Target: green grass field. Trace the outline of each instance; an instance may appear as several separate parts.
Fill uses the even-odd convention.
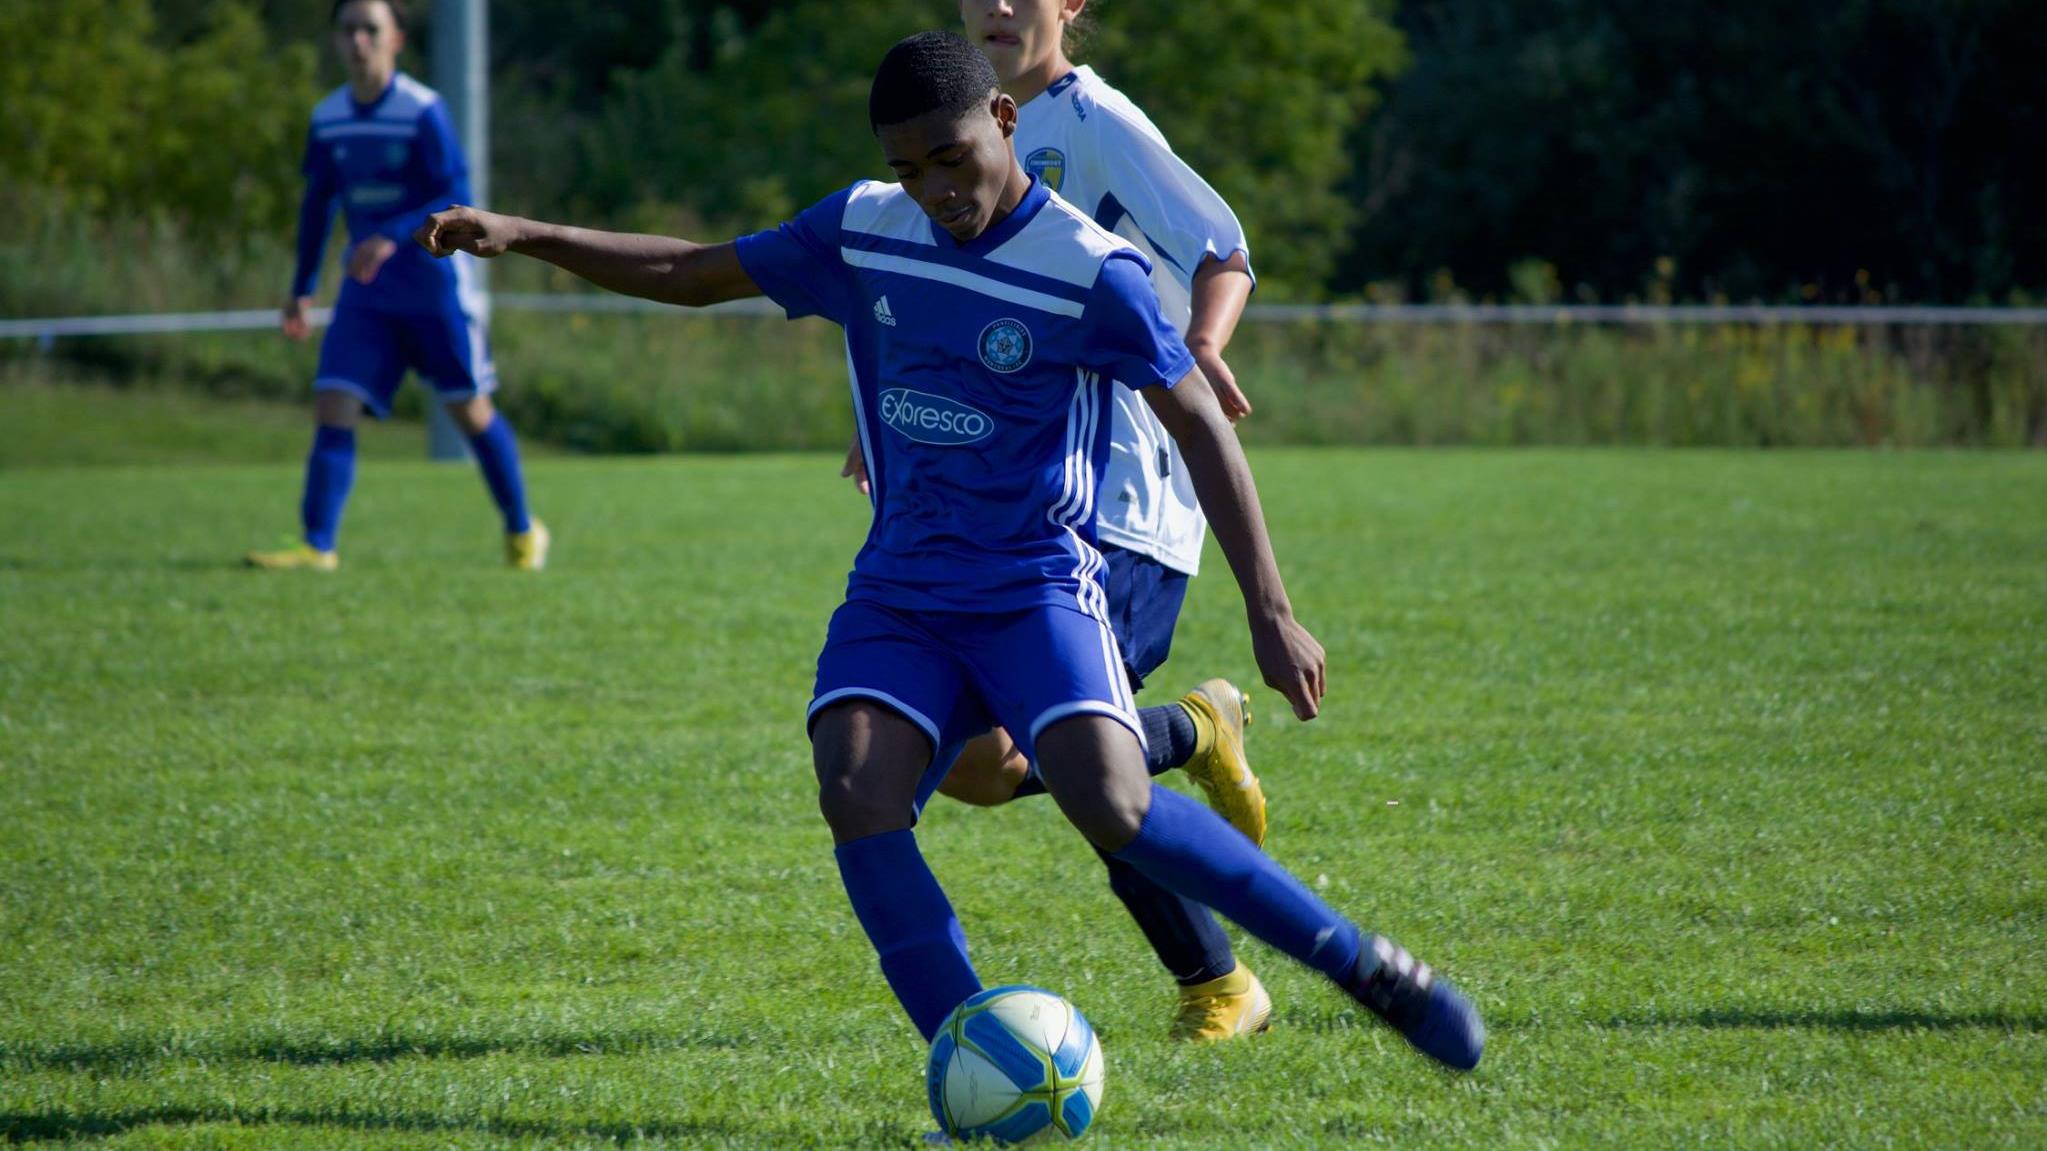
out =
[[[292,526],[303,425],[282,415],[263,437],[212,431],[269,463],[60,469],[7,405],[0,470],[0,1137],[121,1147],[920,1146],[923,1048],[889,996],[840,892],[801,734],[811,663],[864,520],[827,456],[535,461],[529,484],[558,541],[551,571],[523,579],[500,568],[489,503],[471,470],[392,459],[365,463],[334,577],[245,573],[233,559]],[[990,812],[935,802],[920,837],[967,923],[983,978],[1058,988],[1096,1020],[1110,1065],[1098,1147],[2042,1147],[2047,1130],[2047,455],[1264,450],[1254,456],[1299,612],[1330,649],[1332,695],[1320,721],[1293,725],[1267,691],[1251,748],[1274,800],[1271,852],[1368,925],[1391,932],[1473,992],[1493,1026],[1486,1065],[1464,1080],[1437,1074],[1315,980],[1251,941],[1241,947],[1279,1001],[1272,1034],[1216,1049],[1168,1045],[1169,988],[1083,845],[1042,799]],[[1233,588],[1212,556],[1160,686],[1252,671]]]

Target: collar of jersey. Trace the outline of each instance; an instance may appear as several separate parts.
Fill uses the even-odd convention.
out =
[[[364,104],[356,102],[351,89],[348,97],[351,109],[354,115],[359,117],[370,116],[386,101],[395,89],[401,72],[394,69],[392,76],[383,90],[374,101]]]
[[[1050,193],[1036,177],[1032,176],[1028,187],[1018,204],[1006,217],[971,240],[963,243],[957,240],[934,220],[929,220],[928,224],[935,243],[942,248],[948,248],[972,255],[982,255],[994,250],[1021,230],[1049,200]]]
[[[1048,86],[1042,94],[1056,98],[1079,81],[1086,65],[1076,67]]]
[[[1077,85],[1087,75],[1093,75],[1090,66],[1080,64],[1056,80],[1021,106],[1024,110],[1042,103],[1048,104],[1055,103],[1059,97]]]

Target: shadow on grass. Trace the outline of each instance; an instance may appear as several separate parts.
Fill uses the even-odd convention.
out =
[[[111,1071],[171,1060],[256,1061],[311,1066],[421,1058],[473,1059],[502,1054],[524,1054],[557,1057],[585,1055],[648,1054],[672,1051],[738,1049],[758,1042],[735,1034],[679,1034],[591,1032],[523,1036],[394,1035],[370,1037],[255,1037],[214,1042],[196,1041],[182,1037],[132,1037],[99,1044],[0,1045],[0,1065],[13,1064],[44,1070]]]
[[[1618,1015],[1600,1019],[1569,1019],[1570,1026],[1590,1025],[1609,1029],[1808,1030],[1853,1032],[1978,1030],[2032,1033],[2047,1032],[2047,1014],[2018,1011],[1965,1011],[1905,1010],[1865,1011],[1815,1009],[1809,1010],[1721,1008],[1685,1013],[1663,1012]],[[1283,1015],[1279,1021],[1286,1029],[1319,1034],[1353,1031],[1393,1035],[1360,1013],[1331,1012]],[[1487,1015],[1487,1030],[1497,1033],[1522,1031],[1537,1032],[1567,1023],[1565,1019],[1535,1020],[1523,1015]]]
[[[11,1143],[112,1138],[141,1127],[217,1124],[335,1128],[367,1132],[410,1132],[426,1134],[477,1133],[510,1138],[599,1140],[623,1144],[645,1139],[723,1139],[765,1146],[799,1146],[816,1141],[817,1133],[712,1122],[588,1123],[378,1112],[261,1109],[240,1110],[228,1107],[156,1107],[81,1114],[58,1112],[0,1112],[0,1138]]]
[[[1687,1014],[1649,1014],[1613,1017],[1602,1025],[1617,1028],[1660,1028],[1828,1030],[1853,1032],[1983,1030],[2038,1032],[2047,1031],[2047,1015],[2026,1012],[1890,1010],[1886,1011],[1734,1009],[1713,1009]]]

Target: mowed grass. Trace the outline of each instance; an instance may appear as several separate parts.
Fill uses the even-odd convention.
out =
[[[890,998],[844,901],[814,798],[801,720],[815,651],[864,525],[864,506],[824,456],[536,461],[529,486],[558,538],[553,567],[536,578],[505,572],[483,488],[469,468],[373,460],[361,470],[337,576],[250,574],[232,561],[292,524],[298,465],[6,470],[0,482],[0,1133],[13,1142],[83,1140],[110,1147],[920,1146],[923,1047]],[[1199,1051],[1165,1041],[1172,992],[1084,846],[1043,799],[992,812],[934,802],[919,837],[964,918],[984,980],[1038,982],[1071,996],[1099,1025],[1109,1064],[1099,1147],[2043,1146],[2047,1129],[2047,456],[1304,450],[1255,455],[1298,611],[1329,648],[1331,696],[1320,721],[1295,725],[1266,691],[1251,747],[1274,801],[1270,851],[1367,925],[1391,932],[1474,994],[1493,1028],[1486,1064],[1461,1080],[1435,1072],[1314,978],[1252,941],[1241,947],[1279,1003],[1270,1035]],[[1151,702],[1207,675],[1254,676],[1233,587],[1213,554]]]
[[[217,462],[302,462],[313,429],[310,398],[302,407],[261,400],[228,401],[204,397],[185,390],[147,385],[117,389],[91,374],[46,361],[0,360],[0,468],[134,466]],[[426,453],[426,425],[403,420],[386,423],[359,436],[359,452],[365,459],[421,459]]]

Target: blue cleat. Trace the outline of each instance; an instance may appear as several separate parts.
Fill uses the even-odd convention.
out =
[[[1468,1072],[1480,1062],[1485,1038],[1484,1026],[1473,1004],[1446,981],[1437,979],[1431,969],[1386,937],[1374,934],[1368,940],[1349,979],[1341,983],[1350,995],[1397,1030],[1417,1050],[1452,1069]]]

